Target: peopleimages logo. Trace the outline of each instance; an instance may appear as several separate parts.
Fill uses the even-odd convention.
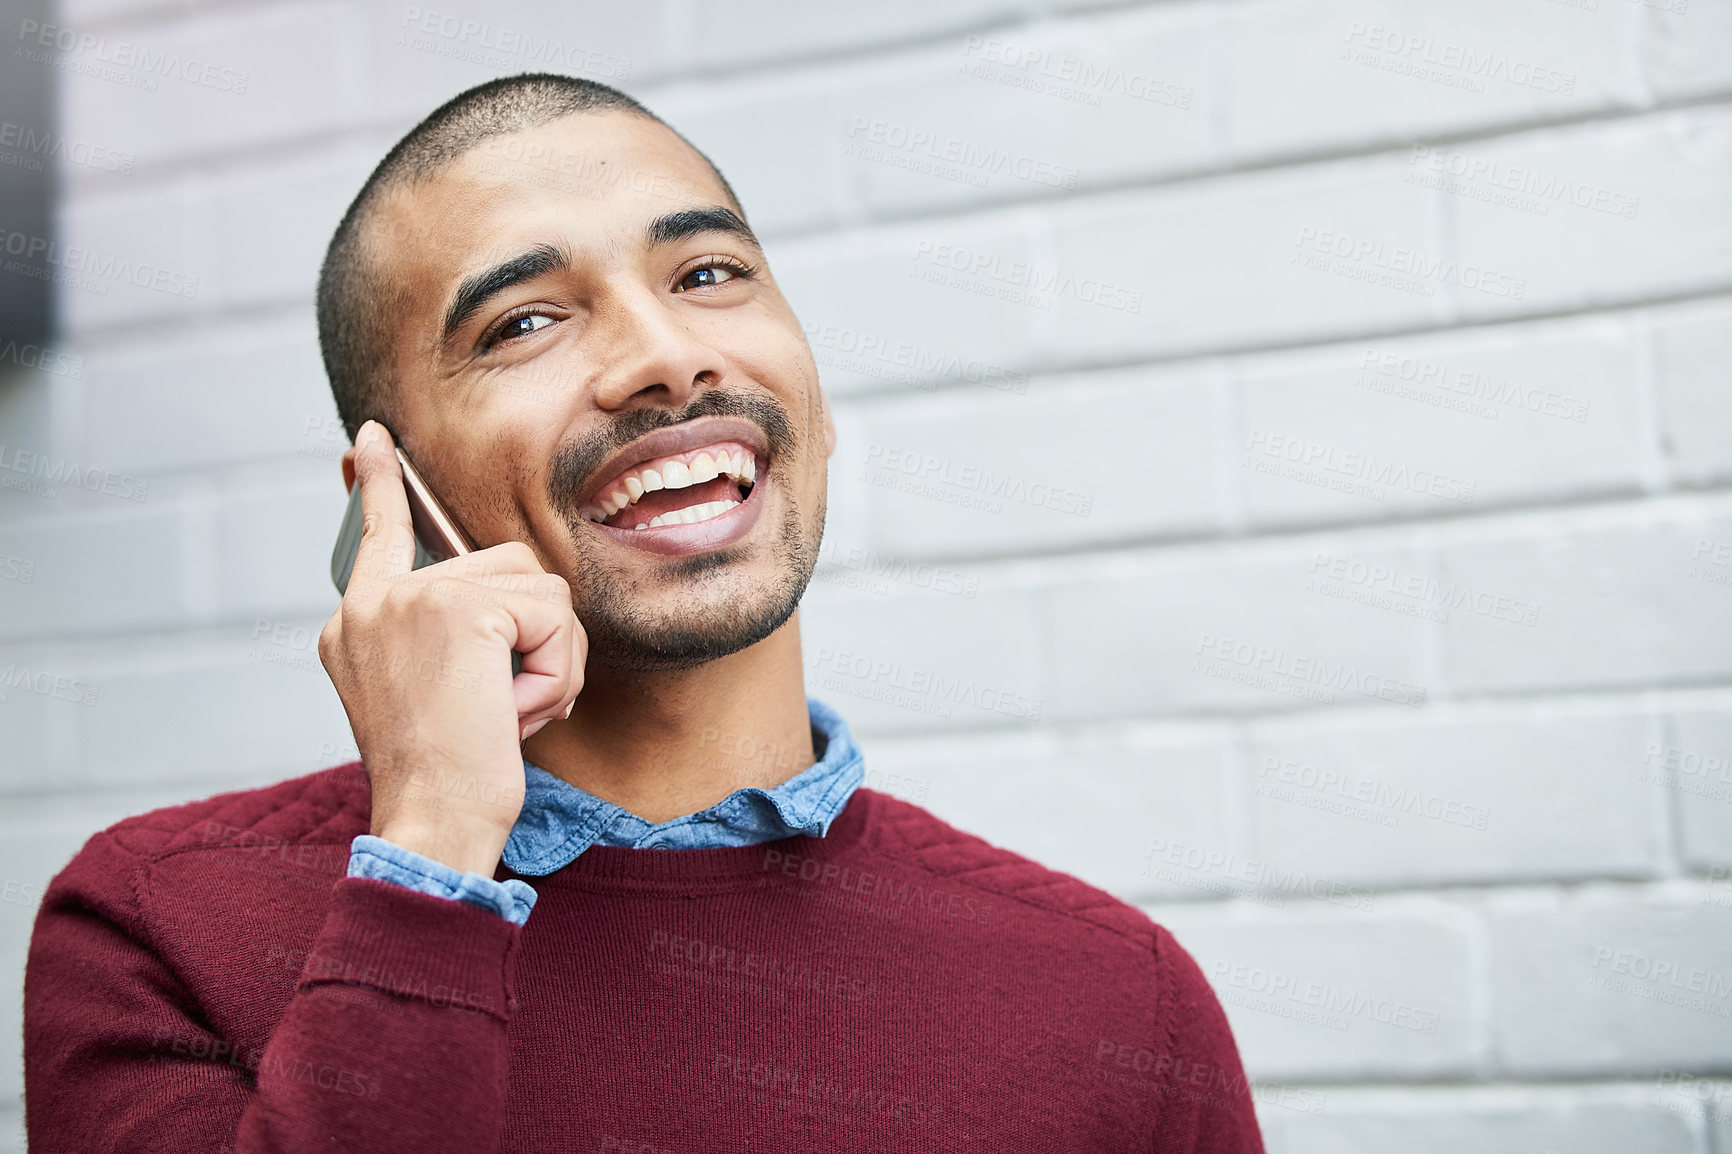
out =
[[[52,63],[47,50],[63,53],[72,66],[63,64],[67,71],[88,72],[105,79],[117,79],[153,92],[158,87],[157,78],[178,79],[190,84],[239,95],[246,93],[251,74],[162,50],[156,50],[128,41],[111,39],[59,25],[24,19],[20,24],[18,56],[40,63]],[[133,77],[101,71],[102,64],[143,74]]]
[[[827,538],[819,549],[820,574],[825,563],[847,571],[818,578],[886,595],[892,582],[927,591],[974,598],[979,590],[980,578],[945,566],[887,555],[866,547],[845,547]]]
[[[1463,581],[1442,582],[1428,575],[1404,571],[1400,567],[1319,552],[1315,553],[1310,570],[1318,592],[1388,609],[1399,602],[1385,602],[1385,595],[1436,611],[1440,615],[1411,614],[1446,623],[1449,610],[1462,608],[1484,617],[1532,627],[1538,623],[1538,605],[1475,587]]]
[[[1027,261],[1007,262],[997,254],[923,239],[916,243],[910,276],[931,283],[940,283],[1050,310],[1053,298],[1067,298],[1083,303],[1131,313],[1140,313],[1144,294],[1094,278],[1080,276]]]
[[[1478,264],[1447,260],[1404,246],[1389,248],[1381,241],[1333,230],[1302,226],[1294,242],[1297,249],[1292,262],[1309,268],[1408,290],[1429,289],[1433,283],[1450,284],[1502,298],[1521,300],[1525,296],[1526,278],[1494,270]]]
[[[1245,1098],[1254,1095],[1259,1106],[1275,1106],[1321,1115],[1328,1096],[1315,1090],[1282,1083],[1250,1083],[1236,1062],[1228,1068],[1132,1044],[1103,1038],[1096,1045],[1094,1075],[1100,1080],[1141,1088],[1155,1094],[1215,1109],[1235,1109]]]
[[[1195,888],[1207,889],[1227,896],[1277,899],[1261,903],[1282,907],[1286,896],[1301,896],[1367,912],[1374,907],[1375,895],[1365,888],[1290,867],[1278,867],[1269,862],[1242,858],[1233,852],[1154,837],[1148,849],[1143,875]],[[1247,893],[1225,883],[1239,883],[1251,889]]]
[[[1492,51],[1474,49],[1464,44],[1352,20],[1344,37],[1351,46],[1368,50],[1366,55],[1350,55],[1354,62],[1481,92],[1487,81],[1499,81],[1564,96],[1573,94],[1578,76]]]
[[[580,72],[620,82],[629,79],[634,62],[613,54],[563,42],[528,31],[497,25],[416,6],[405,6],[400,25],[404,31],[398,42],[419,50],[479,64],[506,65],[517,68],[527,65],[556,66],[566,71]]]
[[[1344,451],[1335,446],[1261,429],[1253,429],[1247,439],[1245,468],[1315,484],[1381,501],[1387,489],[1400,489],[1466,504],[1473,503],[1477,483],[1430,469],[1411,468],[1405,463],[1357,451]]]
[[[1692,555],[1692,564],[1685,575],[1709,583],[1723,586],[1732,585],[1732,543],[1707,539],[1699,539]]]
[[[53,498],[59,492],[50,486],[59,484],[139,502],[148,499],[149,481],[103,469],[84,467],[65,459],[51,460],[46,454],[8,446],[0,441],[0,487],[11,488]]]
[[[1103,93],[1180,109],[1189,109],[1194,95],[1193,89],[1149,75],[1059,52],[1037,49],[1001,40],[969,35],[962,51],[962,73],[1043,94],[1095,106],[1101,105]]]
[[[46,161],[57,160],[98,170],[130,174],[136,161],[134,155],[80,141],[70,141],[62,135],[46,130],[39,133],[35,129],[6,121],[0,123],[0,163],[24,168],[31,171],[44,171]]]
[[[934,175],[945,175],[947,165],[959,175],[980,177],[979,181],[966,181],[984,186],[988,177],[998,175],[1060,188],[1076,188],[1079,173],[1075,167],[991,146],[986,146],[936,130],[857,115],[851,117],[847,155],[887,163],[897,167],[911,167],[894,159],[901,154],[917,164],[931,163],[937,165]]]
[[[108,287],[102,282],[118,282],[192,299],[199,295],[199,278],[147,263],[101,253],[80,245],[62,245],[56,240],[0,226],[0,253],[20,259],[6,262],[5,270],[45,280],[49,265],[64,272],[75,287],[105,295]],[[44,265],[31,265],[40,259]]]
[[[1720,972],[1683,964],[1675,959],[1658,958],[1633,949],[1623,949],[1601,944],[1595,946],[1589,985],[1718,1016],[1732,1016],[1732,980]]]
[[[1643,760],[1644,768],[1638,772],[1638,781],[1717,801],[1732,801],[1732,755],[1707,752],[1654,742],[1648,745]]]
[[[865,457],[866,469],[918,479],[921,483],[950,486],[956,489],[1087,518],[1092,508],[1092,495],[1006,473],[996,473],[989,468],[972,464],[959,464],[951,459],[904,448],[872,442]]]
[[[8,338],[0,348],[0,365],[15,364],[22,368],[39,371],[52,376],[82,378],[84,365],[83,356]]]
[[[940,381],[962,381],[1020,394],[1027,393],[1028,374],[998,364],[902,340],[889,339],[840,325],[802,322],[816,360],[821,366],[930,390]]]
[[[1426,688],[1399,679],[1360,670],[1350,664],[1294,654],[1282,648],[1257,644],[1204,632],[1195,645],[1192,671],[1218,676],[1233,672],[1243,675],[1223,678],[1331,702],[1333,690],[1349,690],[1368,697],[1416,707],[1424,704],[1427,694]],[[1295,692],[1299,686],[1322,696]]]
[[[1441,1020],[1441,1012],[1347,987],[1302,978],[1296,975],[1218,960],[1211,967],[1209,978],[1223,1002],[1346,1031],[1353,1017],[1425,1034],[1437,1035]]]
[[[0,703],[7,702],[11,691],[21,689],[41,696],[88,706],[96,705],[100,686],[70,675],[53,673],[45,670],[34,670],[27,666],[10,663],[0,670]]]
[[[1398,787],[1359,774],[1314,766],[1267,754],[1262,761],[1255,795],[1350,816],[1395,829],[1404,814],[1477,830],[1486,830],[1490,810],[1405,785]]]
[[[858,653],[819,647],[812,668],[822,687],[912,708],[926,705],[918,711],[950,716],[948,706],[954,704],[1024,720],[1039,721],[1044,702],[1012,690],[976,683],[973,679]]]
[[[1542,215],[1549,215],[1549,202],[1563,201],[1580,208],[1634,220],[1641,200],[1597,185],[1546,174],[1524,165],[1513,165],[1497,159],[1489,160],[1446,148],[1414,144],[1409,157],[1410,168],[1423,168],[1435,174],[1468,184],[1483,184],[1512,195],[1507,205]],[[1439,180],[1425,186],[1463,193],[1463,186]],[[1425,173],[1414,170],[1403,176],[1406,183],[1418,183]]]
[[[800,882],[811,891],[827,891],[862,899],[894,917],[905,911],[985,924],[992,916],[994,904],[989,893],[969,887],[948,888],[928,887],[917,880],[869,871],[860,871],[851,866],[773,848],[766,848],[761,870],[765,873],[781,875],[767,880],[780,885],[784,879]]]
[[[1664,1068],[1659,1075],[1656,1093],[1651,1101],[1654,1106],[1693,1118],[1696,1113],[1696,1104],[1700,1103],[1706,1108],[1709,1118],[1716,1122],[1732,1122],[1732,1085],[1712,1075],[1699,1075]]]
[[[820,952],[791,956],[762,953],[726,941],[708,940],[663,928],[652,931],[649,947],[650,960],[657,972],[671,976],[681,976],[739,991],[769,995],[776,1001],[785,1003],[787,991],[807,993],[851,1004],[868,1005],[878,1002],[881,992],[876,982],[864,974],[840,969],[831,958]]]
[[[1552,390],[1528,387],[1469,368],[1454,368],[1445,364],[1371,346],[1363,351],[1359,365],[1364,372],[1356,384],[1380,392],[1399,391],[1391,386],[1412,385],[1416,391],[1401,394],[1417,399],[1434,395],[1432,403],[1496,420],[1500,414],[1497,406],[1579,423],[1588,420],[1591,402]]]

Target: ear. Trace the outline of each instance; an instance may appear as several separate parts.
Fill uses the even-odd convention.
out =
[[[836,440],[836,431],[831,411],[824,394],[821,389],[818,394],[822,418],[822,425],[827,458],[833,456]]]
[[[347,492],[352,491],[355,485],[356,471],[354,462],[356,448],[352,445],[344,450],[341,459],[341,470]]]

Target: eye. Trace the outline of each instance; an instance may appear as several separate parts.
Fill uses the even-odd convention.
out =
[[[555,323],[560,318],[538,310],[539,306],[528,308],[514,315],[509,315],[497,323],[482,336],[478,347],[483,350],[490,350],[507,341],[523,337]]]
[[[735,273],[731,270],[718,266],[706,266],[692,271],[685,276],[676,287],[675,291],[685,291],[689,289],[716,286],[733,278]]]
[[[528,335],[555,322],[551,317],[540,313],[530,313],[512,318],[502,325],[496,335],[496,342]]]
[[[731,260],[711,256],[702,264],[688,271],[675,285],[674,292],[682,292],[696,289],[716,287],[737,278],[750,279],[754,271],[749,267]]]

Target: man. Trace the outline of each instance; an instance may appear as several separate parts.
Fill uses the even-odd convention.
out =
[[[27,1119],[33,1147],[46,1150],[305,1151],[1260,1151],[1260,1140],[1240,1062],[1219,1005],[1186,952],[1135,909],[861,786],[862,760],[841,717],[804,695],[796,609],[817,557],[834,432],[809,349],[730,188],[704,156],[622,93],[581,80],[527,75],[478,86],[432,114],[385,157],[335,233],[318,286],[320,339],[339,409],[355,439],[342,468],[361,493],[366,533],[341,605],[320,636],[320,654],[349,716],[362,762],[131,819],[93,837],[44,898],[26,982]],[[397,444],[479,549],[417,571]]]

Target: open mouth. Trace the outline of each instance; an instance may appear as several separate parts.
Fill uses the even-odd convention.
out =
[[[773,473],[770,438],[762,424],[740,416],[715,414],[684,420],[646,433],[622,447],[588,475],[594,478],[578,506],[579,521],[601,538],[633,550],[666,556],[692,556],[745,545],[772,499],[778,479]]]
[[[580,512],[586,520],[618,530],[644,530],[700,523],[719,518],[748,501],[757,483],[759,460],[755,448],[737,440],[719,440],[699,447],[646,459],[619,473],[599,488]]]

